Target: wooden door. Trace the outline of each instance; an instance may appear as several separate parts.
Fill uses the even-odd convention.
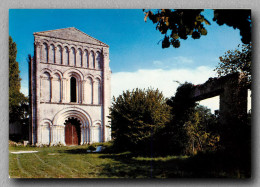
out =
[[[68,122],[65,127],[65,141],[66,145],[79,145],[80,141],[79,140],[80,135],[79,130],[80,129],[76,128],[76,125],[71,123],[72,122]]]

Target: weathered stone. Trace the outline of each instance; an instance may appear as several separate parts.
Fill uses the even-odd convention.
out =
[[[229,124],[234,123],[246,123],[247,115],[247,92],[248,86],[246,83],[247,77],[244,77],[243,74],[235,73],[236,74],[231,74],[224,77],[216,78],[212,78],[208,80],[208,81],[201,85],[196,85],[193,90],[191,96],[193,98],[197,101],[209,98],[220,95],[220,105],[219,109],[220,120],[221,124],[228,126]]]
[[[42,145],[43,144],[66,144],[65,138],[65,133],[66,125],[70,120],[75,119],[79,121],[80,127],[79,133],[74,135],[78,138],[80,144],[109,141],[111,138],[111,131],[108,117],[110,104],[110,90],[111,71],[109,67],[109,46],[100,41],[74,28],[61,29],[34,33],[35,40],[34,47],[34,57],[30,65],[29,75],[30,79],[30,99],[31,111],[30,120],[31,124],[30,135],[30,140],[32,144]],[[68,131],[73,133],[73,127]],[[76,138],[71,135],[72,140]]]

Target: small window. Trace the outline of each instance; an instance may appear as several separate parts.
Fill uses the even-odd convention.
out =
[[[71,102],[76,102],[77,101],[76,94],[76,78],[72,77],[71,76],[70,83],[70,90],[71,98]]]

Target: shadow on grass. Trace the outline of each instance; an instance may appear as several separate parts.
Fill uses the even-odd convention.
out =
[[[142,157],[136,157],[136,155],[130,153],[128,154],[106,155],[100,156],[100,158],[109,158],[114,160],[117,164],[104,164],[103,167],[104,168],[100,174],[109,177],[136,178],[234,178],[250,178],[251,174],[247,163],[243,165],[239,164],[236,159],[232,158],[224,158],[223,155],[217,154],[202,154],[192,157],[181,157],[183,156],[175,157],[171,156],[167,157],[156,158]]]
[[[70,148],[72,149],[62,150],[58,151],[62,153],[77,154],[87,154],[88,153],[86,148]]]
[[[195,156],[188,157],[178,156],[170,156],[158,157],[152,158],[148,156],[144,156],[132,153],[131,152],[117,153],[109,151],[102,151],[104,152],[94,154],[99,154],[99,159],[109,159],[110,161],[100,165],[102,169],[98,175],[103,176],[110,178],[110,177],[127,178],[234,178],[232,179],[241,178],[251,178],[251,169],[250,160],[246,159],[237,158],[236,156],[228,155],[224,153],[215,153],[199,154]],[[60,152],[72,154],[89,154],[86,147],[82,148],[76,147],[68,149],[58,151]]]

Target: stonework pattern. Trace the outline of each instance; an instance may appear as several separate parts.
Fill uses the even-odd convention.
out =
[[[67,121],[71,119],[77,119],[80,123],[80,132],[79,136],[80,144],[109,141],[111,138],[111,129],[108,118],[109,112],[111,93],[110,83],[111,77],[111,71],[109,67],[109,46],[106,44],[72,27],[68,28],[34,33],[35,40],[34,47],[34,57],[30,67],[30,81],[31,86],[30,90],[31,104],[31,135],[30,139],[31,143],[36,145],[49,144],[51,145],[60,144],[66,145],[65,140],[65,126]]]

